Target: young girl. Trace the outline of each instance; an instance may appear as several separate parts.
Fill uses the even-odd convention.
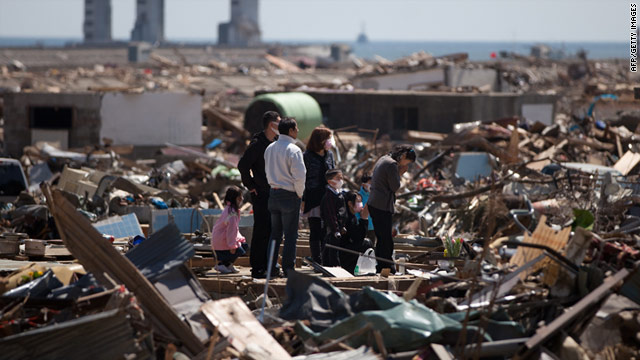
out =
[[[363,253],[373,245],[365,236],[367,232],[369,214],[366,206],[363,206],[363,201],[362,196],[354,191],[344,192],[344,200],[347,206],[348,211],[345,221],[345,225],[346,233],[341,237],[340,242],[341,247]],[[339,255],[341,267],[353,274],[358,260],[358,255],[340,251]]]
[[[239,232],[239,209],[242,203],[243,197],[240,189],[235,186],[231,186],[227,191],[224,200],[225,207],[220,217],[216,222],[212,231],[212,248],[216,255],[218,263],[214,268],[219,272],[225,274],[238,272],[233,266],[233,262],[240,256],[245,255],[248,249],[245,239]]]

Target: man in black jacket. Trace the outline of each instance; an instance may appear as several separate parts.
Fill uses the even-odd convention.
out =
[[[250,262],[252,269],[252,278],[265,278],[268,264],[268,256],[269,238],[271,231],[271,217],[268,208],[268,203],[270,187],[266,179],[264,153],[266,149],[278,136],[278,125],[281,119],[279,114],[274,111],[268,111],[263,116],[263,122],[264,130],[254,135],[252,140],[238,164],[238,169],[241,174],[242,183],[250,190],[253,207],[254,222],[253,233],[250,249]]]

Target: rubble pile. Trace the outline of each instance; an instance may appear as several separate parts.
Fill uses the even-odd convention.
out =
[[[107,138],[99,146],[64,150],[45,142],[26,147],[20,159],[1,159],[3,175],[12,179],[0,195],[0,358],[59,358],[330,359],[437,359],[489,358],[634,359],[640,352],[640,116],[622,63],[579,60],[559,61],[521,57],[510,63],[469,64],[465,53],[441,57],[420,53],[397,60],[353,61],[359,75],[399,73],[450,65],[496,69],[513,91],[556,91],[562,95],[551,125],[516,117],[456,124],[450,134],[408,130],[403,140],[394,140],[379,131],[352,126],[333,130],[335,159],[345,178],[345,189],[359,191],[361,176],[371,174],[377,160],[399,143],[412,143],[418,159],[403,176],[395,204],[393,269],[352,274],[343,269],[324,267],[310,260],[309,228],[304,220],[300,224],[295,271],[286,278],[252,279],[247,255],[237,259],[238,273],[223,274],[213,270],[218,258],[211,249],[212,226],[225,208],[221,200],[228,186],[242,186],[237,165],[251,135],[242,126],[242,113],[228,103],[238,93],[222,91],[205,98],[203,105],[203,147],[166,144],[147,156],[135,156],[133,145],[114,145]],[[155,54],[153,69],[98,66],[92,69],[51,69],[37,76],[17,64],[1,68],[1,77],[21,80],[18,91],[56,91],[60,83],[84,87],[83,78],[117,80],[89,90],[134,92],[176,88],[201,93],[200,82],[209,76],[242,73],[267,75],[313,73],[284,58],[269,55],[263,68],[241,68],[219,63],[196,65]],[[254,229],[250,194],[245,190],[238,226],[248,241]],[[320,87],[349,92],[346,82],[287,81],[282,88]],[[357,254],[369,263],[384,259]],[[439,89],[443,91],[485,91],[481,89]]]

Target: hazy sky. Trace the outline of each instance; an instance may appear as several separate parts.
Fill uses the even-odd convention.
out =
[[[401,40],[410,41],[431,40],[528,42],[533,41],[580,41],[629,42],[629,0],[540,0],[530,1],[506,0],[260,0],[260,19],[264,40],[354,40],[361,29],[362,23],[366,23],[366,32],[371,40]],[[82,37],[83,0],[0,0],[0,37]],[[217,24],[229,19],[229,0],[165,0],[165,34],[168,39],[190,39],[213,40],[217,39]],[[113,37],[123,39],[129,38],[134,21],[135,0],[112,0]]]

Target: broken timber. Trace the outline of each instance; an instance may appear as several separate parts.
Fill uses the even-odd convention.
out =
[[[580,316],[584,317],[589,308],[595,305],[607,296],[612,288],[625,279],[630,273],[627,269],[622,269],[612,276],[608,278],[598,287],[553,321],[547,325],[538,329],[535,335],[528,340],[520,353],[522,355],[517,358],[529,358],[538,347],[542,345],[558,332],[564,329]]]
[[[85,268],[104,281],[105,276],[109,276],[123,283],[128,289],[134,293],[146,311],[151,315],[155,325],[174,336],[181,342],[187,352],[191,354],[198,354],[205,348],[202,343],[176,314],[172,308],[156,289],[138,270],[127,258],[123,256],[92,226],[90,222],[73,207],[60,191],[51,192],[49,188],[44,188],[43,191],[47,197],[50,208],[65,245]]]
[[[210,301],[202,305],[201,309],[203,313],[207,318],[218,330],[221,335],[226,338],[229,343],[243,355],[253,359],[282,359],[284,360],[292,358],[289,354],[266,330],[258,321],[241,299],[237,297],[233,297],[214,301]]]

